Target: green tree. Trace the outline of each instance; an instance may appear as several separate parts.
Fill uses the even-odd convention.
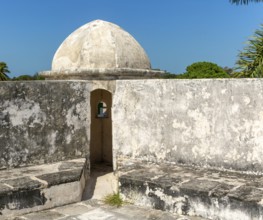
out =
[[[233,4],[238,4],[236,5],[242,4],[246,4],[254,2],[256,3],[259,2],[263,2],[263,0],[231,0],[229,1]]]
[[[0,62],[0,81],[5,81],[9,79],[8,75],[6,74],[9,73],[10,73],[10,70],[9,72],[8,67],[6,63],[4,62]]]
[[[237,66],[237,69],[241,71],[236,75],[239,77],[263,77],[263,24],[262,24],[259,29],[255,31],[254,36],[249,39],[247,43],[247,45],[244,49],[244,50],[239,53],[237,63],[236,61]]]
[[[36,72],[33,76],[34,80],[45,80],[45,78],[37,73]]]
[[[181,75],[179,75],[165,71],[165,73],[160,77],[166,79],[172,79],[177,78]]]
[[[38,73],[34,74],[33,76],[29,75],[21,75],[17,77],[15,77],[11,80],[16,81],[21,81],[36,80],[44,80],[44,77],[39,75]]]
[[[24,81],[33,80],[33,77],[30,75],[21,75],[17,77],[15,77],[11,80],[16,81]]]
[[[225,72],[223,68],[214,63],[210,62],[197,62],[188,66],[186,69],[187,72],[180,76],[182,77],[179,78],[186,78],[190,79],[199,78],[228,78],[231,76]]]

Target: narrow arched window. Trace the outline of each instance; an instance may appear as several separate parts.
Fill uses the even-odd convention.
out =
[[[105,118],[108,117],[107,112],[107,106],[105,102],[101,101],[98,103],[97,117],[101,118]]]

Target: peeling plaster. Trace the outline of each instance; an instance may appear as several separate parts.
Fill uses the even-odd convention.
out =
[[[131,157],[135,159],[155,162],[176,163],[232,169],[262,173],[263,167],[262,163],[263,159],[263,116],[262,112],[263,104],[263,94],[262,90],[263,80],[259,79],[219,79],[196,80],[130,80],[116,81],[116,90],[113,102],[113,134],[114,148],[119,158]]]
[[[39,103],[26,99],[27,100],[17,99],[16,100],[6,101],[4,101],[3,105],[4,111],[1,112],[5,115],[8,115],[12,126],[20,126],[24,125],[28,123],[30,119],[32,120],[28,126],[33,128],[35,124],[39,124],[43,123],[46,119],[46,115],[40,108]]]
[[[55,153],[56,149],[56,138],[58,131],[55,131],[48,135],[48,139],[47,137],[49,143],[51,146],[49,149],[49,155],[53,155]]]
[[[84,157],[88,156],[90,129],[89,131],[90,119],[90,108],[89,95],[92,87],[90,82],[80,81],[45,81],[37,82],[0,82],[0,90],[3,91],[0,95],[0,168],[4,168],[24,166],[35,164],[40,164]]]
[[[81,128],[83,125],[83,120],[86,120],[87,114],[86,116],[86,111],[88,111],[89,110],[85,108],[86,106],[78,103],[76,106],[72,106],[67,112],[66,116],[66,120],[67,126],[71,127],[74,129],[72,130],[77,130]]]

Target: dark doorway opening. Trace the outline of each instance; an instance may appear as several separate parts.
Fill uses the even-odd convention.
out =
[[[103,166],[108,166],[112,168],[112,122],[111,112],[112,102],[112,95],[108,90],[98,89],[91,92],[91,100],[90,98],[91,106],[91,124],[90,157],[91,169],[96,168],[98,164],[103,164]]]

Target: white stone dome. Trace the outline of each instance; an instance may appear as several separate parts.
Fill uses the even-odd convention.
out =
[[[93,70],[110,69],[141,69],[147,70],[152,69],[147,55],[144,50],[136,40],[127,32],[118,26],[112,23],[100,20],[95,20],[80,27],[67,37],[55,53],[52,64],[52,72],[80,72]]]

